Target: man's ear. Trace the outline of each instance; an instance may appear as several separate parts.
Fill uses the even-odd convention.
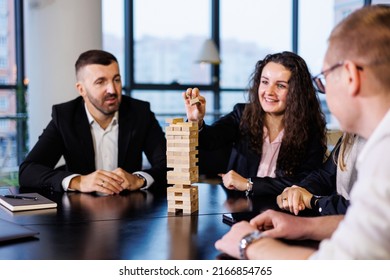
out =
[[[348,81],[347,80],[348,93],[349,95],[354,96],[358,95],[360,91],[361,83],[361,78],[358,67],[354,62],[347,60],[343,63],[345,68]]]
[[[80,95],[83,96],[85,95],[85,90],[83,84],[81,82],[77,82],[75,86]]]

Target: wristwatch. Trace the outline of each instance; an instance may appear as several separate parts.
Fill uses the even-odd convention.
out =
[[[242,260],[246,260],[248,259],[246,253],[247,247],[253,243],[253,242],[257,241],[263,237],[263,233],[257,230],[255,231],[250,233],[244,236],[241,240],[239,245],[240,257]]]
[[[311,197],[310,204],[312,210],[316,210],[319,211],[319,209],[318,200],[322,197],[320,196],[314,195]]]
[[[143,179],[143,185],[140,187],[143,188],[147,185],[147,181],[145,177],[140,174],[137,173],[133,174],[139,178]]]
[[[247,185],[246,183],[247,189],[245,192],[247,197],[248,196],[252,194],[253,187],[253,183],[250,177],[249,179],[248,177],[247,181]]]

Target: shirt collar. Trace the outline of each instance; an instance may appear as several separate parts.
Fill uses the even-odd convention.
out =
[[[284,135],[284,129],[282,129],[272,143],[281,143]],[[268,130],[266,126],[264,126],[263,129],[264,140],[269,142],[269,135]]]

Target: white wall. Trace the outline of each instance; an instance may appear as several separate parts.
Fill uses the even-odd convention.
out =
[[[33,147],[43,130],[51,119],[51,109],[52,105],[70,100],[78,96],[75,86],[74,64],[79,54],[89,49],[102,49],[102,33],[101,0],[24,0],[25,28],[26,75],[29,80],[29,86],[27,100],[28,105],[27,109],[29,118],[28,124],[29,128],[29,148]]]

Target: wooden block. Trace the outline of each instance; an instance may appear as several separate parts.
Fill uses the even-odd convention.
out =
[[[173,193],[167,196],[167,198],[168,201],[183,201],[188,202],[195,198],[193,198],[190,196],[178,196],[173,194],[175,193]]]
[[[177,151],[167,151],[166,154],[169,158],[170,157],[178,159],[184,159],[191,158],[195,157],[198,153],[198,150],[194,150],[194,151],[185,152]]]
[[[189,199],[187,200],[168,200],[168,208],[183,208],[191,206],[193,203],[193,201]]]
[[[171,138],[167,138],[167,144],[184,144],[182,145],[194,144],[198,145],[198,138],[174,138],[174,136],[168,136]]]
[[[199,180],[199,176],[190,176],[186,178],[185,178],[167,177],[167,183],[170,185],[180,184],[187,185],[197,182]]]
[[[190,99],[190,105],[194,105],[195,104],[200,103],[200,101],[198,97],[197,97]]]
[[[172,197],[198,197],[198,188],[195,186],[188,185],[190,186],[188,187],[175,187],[177,186],[169,187],[167,189],[167,196]]]
[[[198,200],[194,201],[191,204],[187,205],[169,204],[168,202],[168,212],[177,214],[177,213],[181,212],[185,214],[191,214],[197,211],[198,211]]]
[[[196,155],[187,156],[183,156],[167,155],[167,160],[173,163],[182,164],[190,164],[196,162],[198,162],[198,159]]]
[[[190,167],[179,167],[174,169],[173,171],[183,173],[198,173],[199,168],[197,167],[199,166],[192,166]]]
[[[190,185],[176,184],[172,186],[175,188],[182,188],[186,189],[195,187],[197,186]]]
[[[185,122],[181,123],[173,124],[176,125],[184,127],[196,127],[196,128],[198,127],[198,123],[196,122]]]
[[[166,121],[166,123],[173,124],[184,122],[184,119],[182,118],[167,118]]]
[[[185,163],[181,163],[173,162],[168,160],[167,167],[169,168],[173,168],[174,170],[179,169],[179,170],[187,168],[195,167],[196,166],[197,168],[197,162]]]
[[[168,171],[167,174],[168,176],[178,178],[185,178],[189,176],[189,175],[196,174],[198,173],[198,169],[196,168],[197,169],[193,169],[189,172],[185,172],[177,171],[175,169],[171,171]]]
[[[188,185],[194,183],[198,181],[198,179],[194,178],[192,180],[188,179],[187,180],[185,179],[169,179],[168,182],[169,185],[179,184]]]
[[[193,137],[198,135],[198,131],[197,130],[185,131],[181,131],[183,130],[177,131],[173,129],[175,128],[167,127],[166,128],[166,135],[171,136],[182,136]]]
[[[181,124],[170,125],[169,127],[176,131],[178,130],[187,131],[198,131],[198,126],[193,123],[179,123]],[[183,125],[186,124],[188,125]]]
[[[193,156],[189,157],[185,157],[179,156],[181,157],[167,155],[167,160],[171,166],[173,164],[177,164],[177,166],[181,168],[188,166],[188,167],[195,166],[199,159],[198,158]]]
[[[196,150],[196,145],[189,145],[185,147],[169,146],[167,148],[167,152],[188,152]]]
[[[195,182],[197,176],[191,176],[190,174],[186,176],[180,176],[168,175],[167,178],[168,184],[177,184],[179,182],[186,182],[182,184],[188,184],[188,182]]]
[[[168,171],[167,174],[167,178],[168,180],[172,179],[176,180],[175,179],[181,180],[182,179],[186,180],[195,179],[195,178],[198,174],[198,172],[197,170],[193,172],[177,172],[174,170],[172,171]]]

